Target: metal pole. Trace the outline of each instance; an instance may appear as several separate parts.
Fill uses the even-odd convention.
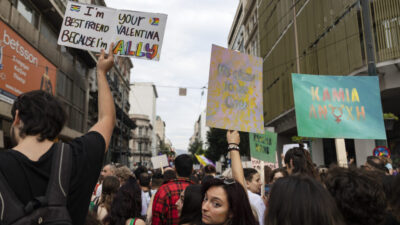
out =
[[[297,73],[300,73],[300,67],[299,50],[298,37],[297,26],[297,22],[296,9],[295,5],[296,0],[293,0],[293,21],[294,31],[295,41],[296,59],[296,65]]]
[[[361,0],[362,16],[363,25],[364,29],[364,34],[366,46],[366,50],[368,67],[368,75],[371,76],[376,76],[377,72],[375,60],[375,55],[373,41],[373,37],[371,25],[370,7],[370,0]]]

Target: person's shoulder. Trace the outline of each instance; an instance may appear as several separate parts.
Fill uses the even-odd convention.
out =
[[[125,224],[126,225],[130,225],[132,222],[133,221],[135,220],[134,225],[146,225],[145,221],[141,219],[135,218],[137,219],[133,219],[131,218],[127,220]]]

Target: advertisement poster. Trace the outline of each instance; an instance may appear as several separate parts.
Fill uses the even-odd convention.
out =
[[[22,38],[7,25],[0,20],[0,100],[7,102],[11,104],[18,95],[33,90],[43,90],[53,94],[55,94],[56,80],[56,67],[46,59],[27,42]]]
[[[83,4],[69,1],[66,10],[61,30],[59,35],[58,44],[70,47],[99,52],[103,47],[107,52],[111,43],[114,42],[114,54],[121,56],[132,57],[149,60],[159,61],[167,18],[166,14],[140,12],[134,11],[120,10],[94,5]]]
[[[378,76],[331,76],[292,74],[292,79],[298,135],[304,137],[327,138],[377,139],[386,139],[386,135],[383,116]]]
[[[256,133],[264,133],[263,104],[262,75],[262,60],[261,58],[245,54],[214,45],[213,44],[211,57],[208,90],[206,125],[210,127]]]

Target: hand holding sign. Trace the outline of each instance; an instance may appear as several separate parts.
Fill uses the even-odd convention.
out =
[[[100,71],[105,72],[105,73],[111,69],[114,63],[114,57],[112,51],[113,47],[113,43],[111,43],[109,50],[108,56],[105,56],[105,52],[104,49],[101,49],[101,53],[98,59],[97,66],[97,70]]]

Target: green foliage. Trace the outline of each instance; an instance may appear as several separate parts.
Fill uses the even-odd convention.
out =
[[[165,154],[169,156],[171,156],[175,155],[175,152],[171,151],[171,150],[168,145],[166,145],[162,140],[160,143],[160,152],[161,154]]]
[[[207,133],[207,140],[209,145],[207,151],[205,152],[205,156],[209,159],[215,162],[219,160],[222,155],[226,158],[227,152],[228,142],[227,144],[226,136],[227,130],[224,129],[212,128]],[[240,144],[239,146],[241,150],[240,151],[241,155],[250,156],[249,133],[243,132],[239,132],[240,136]]]
[[[392,113],[384,113],[383,116],[384,119],[393,119],[397,121],[398,120],[400,119],[395,115]]]

